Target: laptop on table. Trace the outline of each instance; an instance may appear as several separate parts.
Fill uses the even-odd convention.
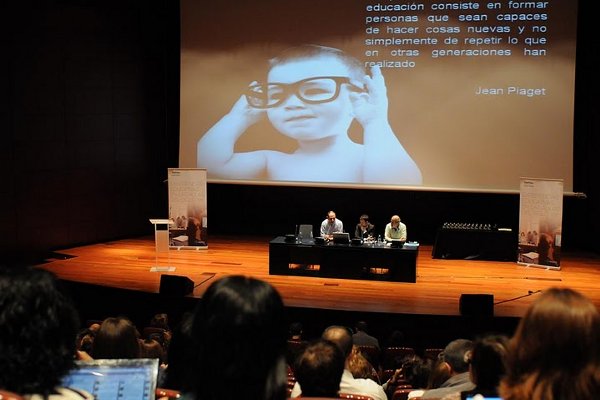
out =
[[[391,239],[390,243],[390,247],[396,248],[400,248],[404,246],[405,242],[405,240],[399,239]]]
[[[332,235],[332,240],[334,244],[349,244],[350,242],[350,238],[349,233],[345,232],[334,232]]]

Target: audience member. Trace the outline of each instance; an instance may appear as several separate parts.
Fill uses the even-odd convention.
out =
[[[354,237],[366,240],[373,240],[375,237],[375,226],[369,222],[369,217],[366,213],[360,216],[359,221],[355,228]]]
[[[469,370],[472,382],[475,384],[475,388],[471,390],[452,394],[444,397],[443,400],[465,400],[469,397],[477,395],[488,397],[498,397],[498,386],[505,373],[508,337],[504,335],[489,334],[478,338],[474,341]]]
[[[332,238],[334,232],[343,232],[343,222],[336,218],[336,213],[333,211],[329,211],[325,220],[321,223],[320,232],[321,237],[328,239]]]
[[[140,346],[138,340],[140,335],[135,326],[128,318],[121,316],[106,318],[102,323],[94,339],[91,356],[95,359],[131,359],[140,357]]]
[[[295,321],[289,324],[289,333],[288,340],[300,341],[303,340],[303,327],[302,323],[298,321]]]
[[[193,313],[184,313],[179,324],[175,326],[169,346],[169,350],[167,354],[167,364],[165,368],[159,371],[159,387],[175,390],[186,393],[191,391],[191,371],[193,364],[193,342],[191,334],[193,319]]]
[[[353,344],[359,346],[373,346],[379,348],[379,342],[377,338],[373,336],[368,333],[368,325],[366,321],[356,321],[355,328],[355,332],[352,336]]]
[[[501,397],[506,400],[567,400],[600,399],[600,313],[594,304],[582,294],[569,288],[551,288],[546,290],[532,303],[519,323],[515,333],[508,345],[507,364],[507,371],[499,390]]]
[[[351,332],[348,328],[341,326],[331,326],[326,328],[322,335],[323,339],[328,340],[334,343],[341,349],[345,359],[345,366],[340,383],[340,393],[343,393],[369,396],[375,400],[387,400],[387,396],[382,386],[370,379],[358,378],[354,378],[347,365],[349,357],[351,356],[353,345]],[[302,393],[302,388],[297,381],[292,390],[291,397],[299,397]]]
[[[363,320],[356,322],[353,335],[352,336],[354,346],[362,346],[361,350],[363,355],[374,368],[379,371],[381,367],[380,358],[381,352],[378,339],[367,332],[368,328],[367,322]]]
[[[407,240],[407,228],[405,224],[401,222],[399,215],[392,215],[390,222],[386,225],[384,233],[385,239],[386,241],[390,241],[395,239],[398,240]]]
[[[151,328],[155,328],[163,331],[150,334],[148,338],[154,339],[158,341],[163,347],[166,352],[168,350],[170,339],[171,341],[172,333],[171,329],[169,326],[169,321],[168,314],[164,313],[156,313],[151,319],[149,325]]]
[[[59,282],[53,274],[42,269],[24,268],[0,269],[0,388],[25,396],[30,400],[95,399],[90,393],[77,389],[60,386],[62,379],[70,369],[75,367],[76,336],[79,328],[79,318],[74,305],[61,289]]]
[[[395,389],[399,382],[410,385],[414,390],[413,396],[421,396],[425,389],[430,389],[429,381],[433,366],[433,361],[429,359],[423,358],[417,355],[410,355],[402,358],[401,363],[401,368],[397,369],[392,377],[383,385],[386,390],[389,398],[391,398]],[[416,389],[422,389],[420,393],[416,393]]]
[[[406,341],[405,337],[404,332],[398,329],[394,329],[389,335],[385,344],[386,347],[402,347],[406,346]]]
[[[352,374],[354,378],[370,379],[378,383],[379,383],[379,375],[377,371],[367,357],[363,354],[358,346],[354,345],[351,355],[348,359],[347,365],[349,370]]]
[[[150,321],[150,326],[152,327],[161,328],[165,330],[166,331],[170,331],[168,314],[166,313],[157,313],[152,316],[152,317]]]
[[[194,343],[194,357],[190,375],[191,391],[190,395],[197,400],[230,400],[242,397],[248,400],[282,400],[286,399],[287,375],[285,356],[287,331],[283,302],[278,292],[267,282],[255,278],[240,276],[228,276],[211,283],[195,310],[192,331],[192,339]]]
[[[426,390],[421,397],[424,399],[439,399],[450,394],[474,389],[475,385],[470,378],[469,369],[469,365],[473,344],[471,340],[463,339],[457,339],[448,344],[440,355],[441,362],[439,366],[442,370],[446,369],[450,376],[445,382],[441,384],[439,388]]]
[[[340,383],[344,370],[345,362],[345,358],[339,347],[331,341],[321,339],[317,339],[308,345],[295,361],[294,368],[294,374],[302,389],[302,397],[337,397],[340,387]]]
[[[440,388],[452,375],[450,370],[442,359],[438,357],[438,359],[434,361],[432,359],[432,369],[425,390]],[[423,395],[424,390],[419,393],[411,393],[411,394],[419,397]],[[413,397],[409,395],[409,399]]]
[[[94,335],[97,333],[100,328],[100,323],[91,323],[88,328]]]
[[[157,340],[153,339],[140,339],[139,343],[140,345],[140,358],[155,358],[159,359],[159,365],[164,366],[166,359],[165,352],[163,347]]]
[[[86,352],[84,353],[91,354],[94,338],[96,333],[88,328],[84,328],[78,332],[76,341],[77,351]]]
[[[302,353],[308,343],[307,341],[303,339],[303,326],[301,322],[296,321],[290,324],[289,329],[287,343],[286,356],[286,360],[289,366],[293,368],[293,366],[298,355]]]

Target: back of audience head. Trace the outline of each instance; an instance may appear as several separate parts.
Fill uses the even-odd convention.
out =
[[[471,353],[473,346],[473,341],[466,339],[456,339],[449,343],[440,354],[440,358],[450,369],[452,375],[467,372],[469,369],[469,365]]]
[[[153,327],[161,328],[169,331],[168,316],[166,313],[158,313],[154,315],[153,316],[150,321],[150,326]]]
[[[500,394],[505,400],[549,400],[592,399],[600,398],[600,314],[594,304],[580,293],[568,288],[551,288],[546,290],[532,303],[519,323],[515,333],[509,343],[509,349],[507,357],[507,373],[501,383]]]
[[[189,392],[191,389],[190,382],[193,378],[187,377],[192,374],[193,362],[193,346],[192,333],[193,313],[184,313],[179,323],[174,328],[173,335],[169,345],[169,350],[167,354],[167,366],[165,372],[164,382],[162,382],[163,387],[183,392]]]
[[[368,332],[368,325],[366,321],[360,320],[355,323],[355,332],[359,332],[360,331],[364,332]]]
[[[428,358],[423,358],[416,355],[410,355],[412,356],[407,356],[402,359],[402,373],[407,382],[414,388],[421,389],[429,388],[429,381],[433,366],[433,361]],[[442,382],[446,380],[446,377]]]
[[[387,346],[390,347],[401,347],[405,345],[405,338],[404,334],[401,330],[395,329],[390,334],[387,341]]]
[[[294,367],[294,373],[296,378],[302,389],[302,397],[337,397],[339,391],[341,378],[345,367],[345,358],[342,352],[338,346],[332,342],[324,339],[317,339],[309,343],[302,353],[296,360]]]
[[[165,361],[165,352],[163,346],[156,340],[147,338],[139,341],[140,349],[140,358],[155,358],[159,359],[159,364],[163,364]]]
[[[495,393],[501,379],[504,375],[506,370],[506,361],[508,341],[508,337],[500,334],[489,334],[478,338],[474,342],[470,360],[470,366],[471,380],[476,386],[478,393]]]
[[[347,327],[338,325],[333,325],[326,328],[323,333],[321,337],[334,343],[338,346],[344,355],[345,358],[348,358],[351,354],[353,348],[353,344],[352,333]]]
[[[73,367],[76,347],[76,338],[80,321],[75,307],[61,287],[59,282],[53,274],[45,270],[29,268],[0,268],[0,388],[21,394],[40,394],[45,396],[52,392],[55,387],[60,385],[61,378]]]
[[[352,374],[354,378],[373,379],[377,374],[373,366],[366,356],[364,356],[358,346],[354,346],[351,355],[347,361],[347,368]]]
[[[192,334],[195,350],[193,370],[192,389],[195,398],[205,400],[216,399],[220,400],[238,398],[242,387],[245,398],[259,400],[286,399],[287,374],[285,357],[287,330],[282,299],[277,291],[267,282],[255,278],[240,276],[227,276],[216,281],[210,285],[195,310]]]
[[[443,383],[447,381],[452,375],[447,363],[446,363],[440,358],[433,363],[431,371],[426,388],[429,389],[433,389],[441,387]]]
[[[296,321],[289,324],[289,340],[301,340],[302,338],[303,330],[303,326],[301,322]]]
[[[128,359],[140,357],[139,333],[133,323],[126,317],[121,316],[106,318],[102,323],[94,339],[91,356],[95,359]]]

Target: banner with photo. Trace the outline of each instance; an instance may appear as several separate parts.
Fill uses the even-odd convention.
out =
[[[180,249],[208,249],[207,207],[206,169],[182,168],[168,168],[169,217],[174,223],[169,228],[170,247]]]
[[[560,262],[562,231],[563,189],[563,181],[558,179],[521,178],[520,189],[520,209],[518,263],[527,265],[552,269],[560,269]]]

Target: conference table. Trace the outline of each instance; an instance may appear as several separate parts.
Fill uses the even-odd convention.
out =
[[[279,236],[270,241],[269,248],[269,274],[276,275],[299,275],[332,278],[383,280],[416,283],[416,268],[419,245],[415,243],[406,243],[401,247],[395,248],[385,244],[379,245],[375,243],[349,244],[337,244],[330,242],[319,244],[315,243],[314,239],[287,241],[285,237]]]

